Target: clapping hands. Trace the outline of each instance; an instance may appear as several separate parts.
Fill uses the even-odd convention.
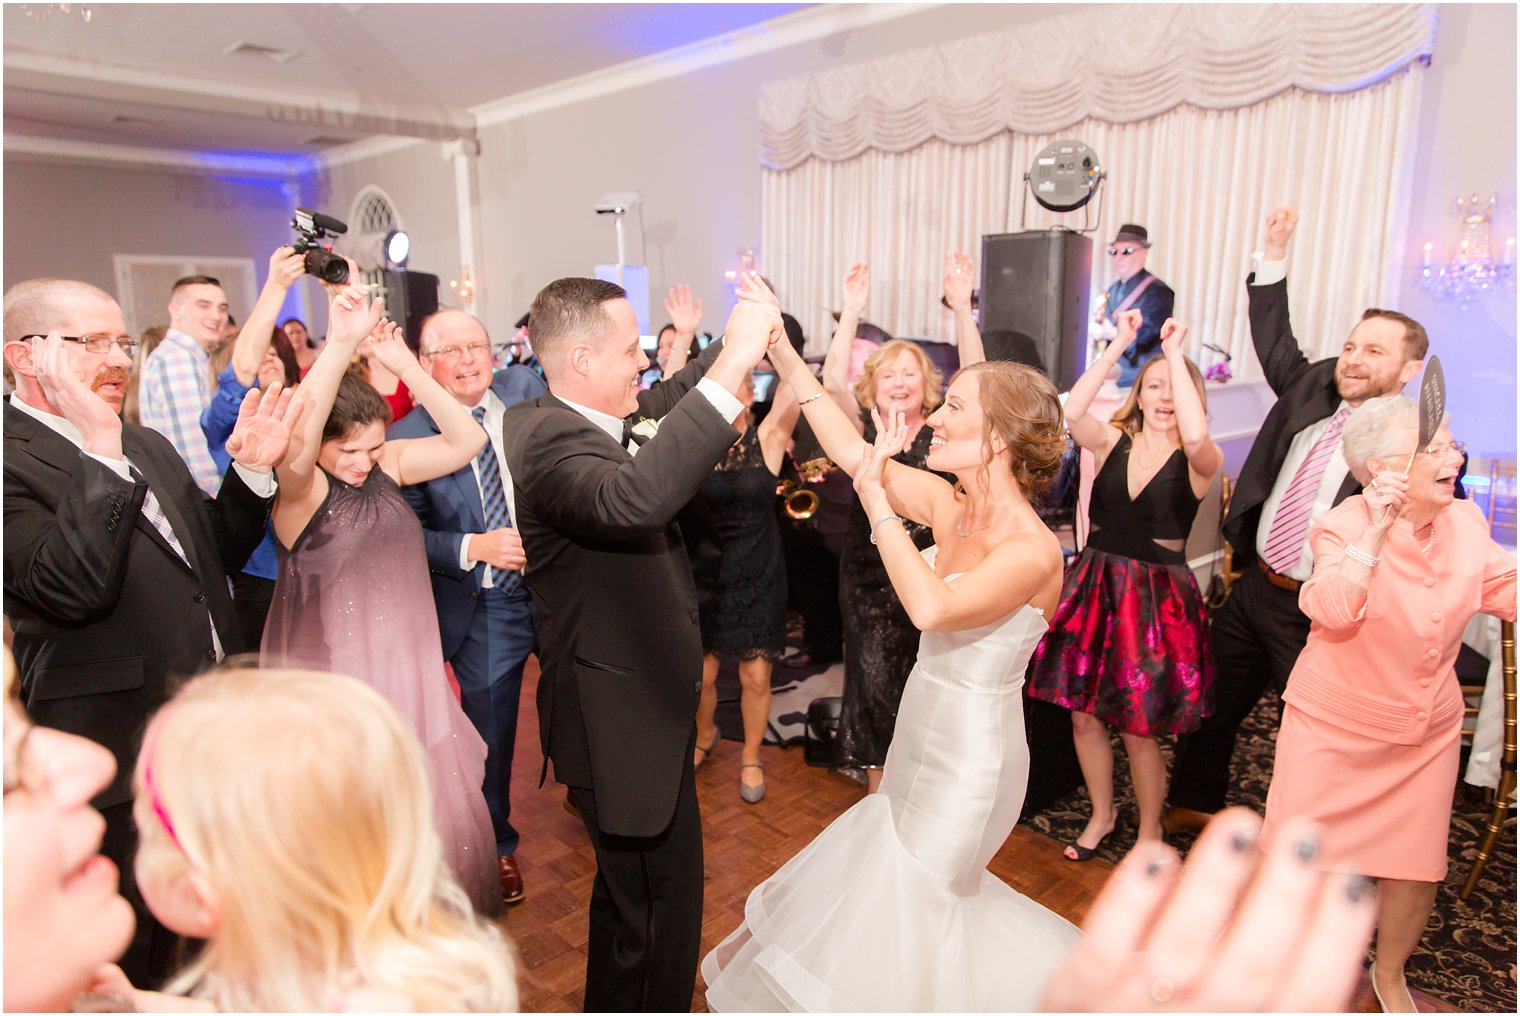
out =
[[[864,501],[869,495],[883,492],[882,479],[886,462],[905,448],[908,442],[909,432],[904,412],[891,413],[891,422],[884,421],[878,410],[872,407],[872,418],[876,431],[876,439],[873,445],[862,453],[862,462],[854,478],[854,488]]]

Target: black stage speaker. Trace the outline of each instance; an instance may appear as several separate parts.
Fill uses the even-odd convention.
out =
[[[980,306],[980,326],[988,359],[1016,361],[1038,367],[1063,391],[1068,391],[1085,370],[1089,291],[1092,263],[1092,244],[1090,238],[1063,229],[983,236],[982,241]]]
[[[386,306],[386,317],[402,326],[406,341],[414,352],[419,348],[421,323],[425,318],[439,309],[438,296],[439,280],[436,275],[404,270],[385,270],[384,279]]]

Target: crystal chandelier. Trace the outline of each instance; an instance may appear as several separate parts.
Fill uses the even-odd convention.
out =
[[[24,4],[20,5],[22,13],[26,16],[39,21],[46,20],[51,14],[56,13],[66,16],[76,13],[86,24],[93,20],[93,11],[87,6],[81,4],[61,3],[51,4]]]
[[[1433,244],[1428,242],[1424,245],[1419,278],[1420,286],[1440,299],[1457,302],[1464,311],[1477,299],[1502,289],[1513,291],[1515,284],[1515,238],[1509,237],[1500,260],[1494,260],[1490,238],[1490,226],[1497,195],[1492,195],[1482,203],[1475,194],[1467,198],[1458,198],[1456,203],[1461,227],[1460,241],[1453,257],[1445,263],[1434,263],[1432,257]]]

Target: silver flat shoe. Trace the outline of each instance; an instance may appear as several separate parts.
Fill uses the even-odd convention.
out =
[[[766,786],[763,780],[758,786],[751,786],[744,783],[741,779],[739,788],[741,799],[748,804],[756,804],[764,798],[766,791]],[[754,768],[763,770],[763,763],[746,763],[741,765],[741,778],[743,769]]]

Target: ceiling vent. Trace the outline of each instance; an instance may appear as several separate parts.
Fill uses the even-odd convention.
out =
[[[310,147],[331,147],[349,143],[353,139],[324,134],[315,134],[301,139],[301,144]]]
[[[247,56],[263,58],[280,65],[286,64],[301,55],[301,51],[265,46],[241,41],[237,41],[222,51],[224,56]]]
[[[163,126],[162,122],[139,116],[117,114],[112,116],[109,122],[111,125],[122,126]]]

